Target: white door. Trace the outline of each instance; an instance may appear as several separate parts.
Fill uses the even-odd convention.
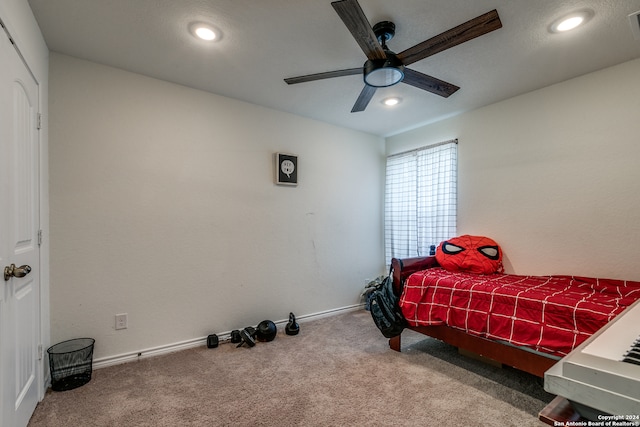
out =
[[[39,373],[40,309],[40,255],[38,238],[39,232],[39,138],[37,126],[38,100],[38,85],[24,63],[5,32],[0,29],[0,114],[0,267],[3,271],[0,283],[0,378],[2,386],[0,390],[1,426],[25,427],[36,406],[42,377]]]

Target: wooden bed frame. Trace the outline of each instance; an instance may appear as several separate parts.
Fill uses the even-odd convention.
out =
[[[535,375],[542,378],[545,372],[559,360],[552,356],[534,352],[503,343],[468,334],[461,330],[444,325],[440,326],[422,326],[416,327],[410,326],[406,328],[434,338],[435,338],[464,350]],[[392,260],[393,278],[393,284],[396,295],[400,295],[406,278],[413,273],[422,270],[439,266],[435,258],[431,256]],[[390,348],[397,351],[401,351],[401,334],[388,340]]]

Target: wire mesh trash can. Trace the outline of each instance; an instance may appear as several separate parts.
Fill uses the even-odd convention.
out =
[[[53,346],[48,349],[51,378],[51,388],[55,391],[61,391],[70,390],[82,386],[91,380],[93,351],[95,340],[91,338],[79,338],[61,342]]]

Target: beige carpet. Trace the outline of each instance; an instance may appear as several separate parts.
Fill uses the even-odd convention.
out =
[[[502,369],[459,355],[453,347],[408,331],[403,334],[403,354],[390,350],[385,339],[375,327],[368,311],[358,311],[302,323],[298,336],[287,336],[281,327],[275,340],[248,348],[226,343],[215,349],[202,347],[121,365],[95,370],[89,383],[76,389],[63,392],[48,392],[32,417],[29,427],[82,426],[346,426],[545,426],[536,415],[554,397],[543,391],[540,381],[534,377],[512,369]]]

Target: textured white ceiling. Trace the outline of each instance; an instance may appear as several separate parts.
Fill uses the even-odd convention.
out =
[[[394,0],[358,0],[372,25],[385,19],[396,23],[396,35],[388,44],[391,50],[399,52],[490,10],[497,9],[504,27],[415,63],[411,68],[460,86],[460,90],[446,99],[405,84],[378,90],[364,113],[349,113],[363,86],[362,76],[349,76],[293,85],[284,84],[283,78],[362,66],[366,57],[327,0],[28,0],[50,50],[256,104],[383,136],[387,136],[594,71],[640,57],[640,41],[633,37],[628,15],[640,9],[640,0]],[[570,33],[552,34],[547,30],[551,22],[570,11],[591,8],[596,14],[586,25]],[[223,32],[223,38],[215,43],[202,42],[191,36],[187,28],[194,21],[210,22]],[[400,96],[404,101],[392,110],[384,106],[380,100],[391,95]]]

